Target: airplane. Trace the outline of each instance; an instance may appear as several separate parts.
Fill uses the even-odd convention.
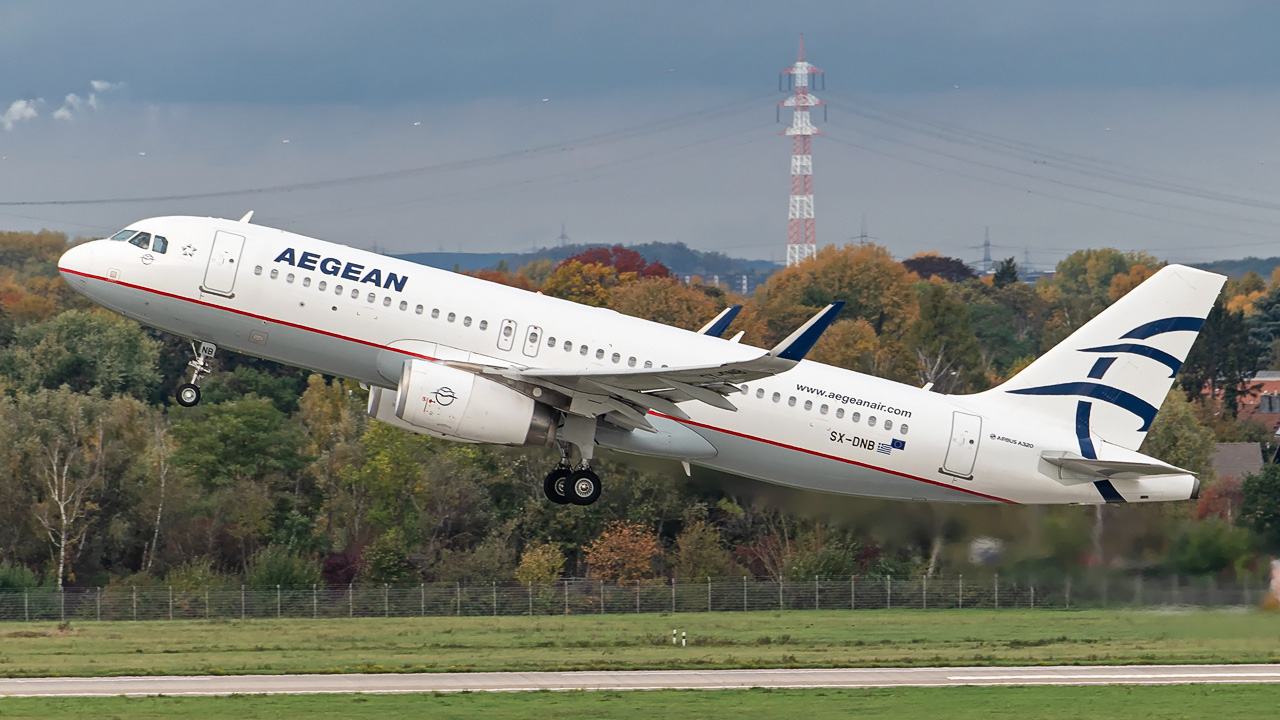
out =
[[[112,237],[73,246],[60,258],[59,271],[72,288],[97,304],[149,326],[192,340],[191,380],[177,389],[177,404],[193,407],[219,347],[358,381],[369,389],[368,415],[408,431],[461,442],[560,448],[561,459],[546,476],[542,490],[552,503],[588,505],[599,499],[603,483],[590,466],[598,448],[679,461],[687,474],[696,466],[791,487],[838,494],[920,501],[1027,504],[1085,504],[1174,501],[1197,497],[1200,483],[1193,473],[1137,452],[1226,278],[1178,264],[1165,267],[1002,385],[971,395],[947,395],[803,359],[843,305],[833,302],[768,351],[722,337],[737,310],[732,306],[696,333],[252,223],[252,212],[237,220],[180,216],[140,219]]]

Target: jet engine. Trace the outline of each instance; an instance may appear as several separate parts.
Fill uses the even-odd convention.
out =
[[[508,445],[548,446],[554,442],[557,426],[555,413],[550,407],[512,389],[475,374],[430,361],[411,360],[404,363],[395,401],[395,416],[405,423],[426,433],[472,442]]]

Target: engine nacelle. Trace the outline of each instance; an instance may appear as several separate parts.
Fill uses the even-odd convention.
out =
[[[555,415],[551,408],[507,387],[475,374],[430,361],[411,360],[404,363],[395,402],[395,416],[407,424],[430,433],[472,442],[496,444],[545,446],[554,443],[557,426]]]

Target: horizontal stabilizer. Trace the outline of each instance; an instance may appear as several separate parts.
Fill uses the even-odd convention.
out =
[[[731,305],[724,310],[711,321],[702,327],[698,332],[702,334],[718,337],[722,336],[736,317],[743,307],[742,305]]]
[[[1065,484],[1092,482],[1099,479],[1135,479],[1141,477],[1157,475],[1194,475],[1190,471],[1152,459],[1148,461],[1126,460],[1104,460],[1088,458],[1072,452],[1046,451],[1041,454],[1041,459],[1067,472],[1059,474],[1058,479]]]

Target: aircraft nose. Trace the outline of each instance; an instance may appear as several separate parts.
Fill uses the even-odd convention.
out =
[[[95,273],[94,259],[97,253],[96,242],[89,242],[78,245],[67,250],[60,258],[58,262],[58,270],[66,282],[77,290],[82,290],[86,285],[86,276]]]

